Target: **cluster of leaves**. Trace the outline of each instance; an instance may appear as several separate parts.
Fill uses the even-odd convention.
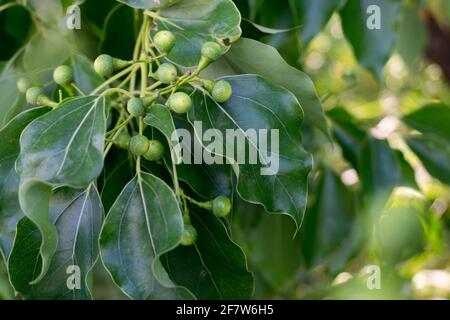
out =
[[[8,18],[4,31],[15,46],[1,54],[10,61],[1,66],[0,101],[0,248],[13,289],[24,298],[92,299],[91,280],[94,266],[102,264],[121,291],[133,299],[249,299],[257,286],[257,295],[279,293],[293,298],[300,271],[323,265],[332,276],[344,269],[370,239],[375,225],[375,248],[373,254],[381,265],[396,265],[424,248],[424,225],[430,226],[429,205],[420,195],[398,196],[398,186],[418,189],[412,168],[403,153],[391,147],[391,141],[376,138],[370,131],[374,123],[361,123],[343,108],[336,107],[325,113],[311,78],[303,72],[300,58],[308,44],[325,26],[334,12],[340,15],[344,33],[361,65],[382,80],[382,68],[394,49],[399,17],[417,17],[417,6],[404,5],[394,0],[286,1],[286,6],[274,1],[188,0],[132,0],[74,1],[32,0],[12,2],[0,1],[1,14]],[[279,129],[280,133],[280,169],[276,176],[259,176],[261,165],[238,164],[231,158],[226,165],[202,165],[174,164],[173,130],[182,128],[196,135],[195,121],[201,121],[205,130]],[[432,103],[402,118],[404,125],[402,138],[431,174],[446,184],[450,184],[449,105]],[[360,189],[348,188],[327,160],[333,152],[324,154],[314,145],[318,139],[320,145],[338,144],[347,167],[353,168],[360,180]],[[68,31],[60,26],[65,8],[74,3],[80,4],[83,15],[83,31]],[[382,10],[382,29],[371,33],[366,27],[367,5],[376,3]],[[67,281],[74,264],[81,269],[81,289],[71,289]],[[216,154],[210,145],[202,145],[202,152]],[[91,52],[92,43],[98,44],[98,52]],[[423,50],[423,43],[417,40],[417,51]],[[195,152],[195,144],[183,146]],[[307,127],[300,134],[303,119]],[[398,235],[399,224],[405,231]]]

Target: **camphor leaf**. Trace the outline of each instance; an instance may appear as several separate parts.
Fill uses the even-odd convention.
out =
[[[56,230],[49,217],[49,204],[52,187],[61,186],[70,186],[76,188],[82,188],[88,186],[101,172],[103,165],[103,156],[105,129],[105,98],[94,96],[67,100],[55,109],[33,122],[23,131],[20,141],[21,151],[16,164],[16,169],[20,176],[19,199],[22,211],[40,230],[43,238],[41,247],[42,263],[41,273],[34,283],[42,279],[48,269],[57,244],[57,235]]]
[[[221,195],[231,195],[231,168],[227,165],[217,165],[213,164],[209,165],[203,163],[195,165],[193,160],[191,164],[178,163],[176,168],[179,179],[187,183],[196,193],[205,198],[209,199]],[[171,114],[167,107],[157,104],[152,106],[150,111],[145,118],[145,123],[158,129],[164,134],[169,143],[173,143],[172,138],[172,133],[176,130],[186,130],[192,139],[188,140],[181,139],[180,144],[183,145],[183,150],[190,153],[191,159],[195,159],[193,154],[196,142],[201,149],[201,144],[195,136],[194,131],[191,125],[184,117]],[[170,152],[167,152],[165,159],[169,170],[172,170]],[[194,138],[196,141],[192,141]]]
[[[98,257],[98,240],[104,214],[100,198],[95,186],[91,185],[85,190],[79,191],[67,188],[56,189],[51,198],[50,211],[50,220],[56,227],[58,235],[58,246],[49,268],[48,272],[38,284],[30,285],[30,283],[40,271],[40,253],[41,235],[38,228],[27,218],[22,219],[18,225],[16,237],[8,265],[12,283],[16,291],[28,299],[90,299],[91,295],[87,282],[87,277]]]
[[[216,78],[222,76],[246,73],[253,74],[257,74],[270,80],[274,83],[284,87],[292,92],[297,98],[305,112],[305,118],[325,133],[328,133],[327,125],[320,100],[317,95],[314,85],[311,79],[304,73],[286,63],[274,47],[259,42],[251,39],[242,38],[234,44],[226,55],[206,70],[205,75],[211,78]]]
[[[6,259],[9,256],[14,239],[17,223],[23,216],[18,199],[18,192],[20,179],[15,170],[15,163],[20,151],[20,146],[19,141],[21,132],[30,122],[47,112],[49,108],[34,108],[23,112],[10,121],[4,128],[0,130],[0,224],[0,251]]]
[[[118,1],[126,4],[134,8],[143,9],[159,9],[171,6],[179,2],[184,1],[182,0],[118,0]]]
[[[195,67],[198,63],[200,59],[202,45],[207,41],[216,41],[223,45],[224,50],[228,49],[230,44],[238,39],[241,34],[240,24],[241,18],[239,11],[231,0],[184,0],[178,4],[162,10],[158,13],[160,17],[155,19],[159,30],[170,30],[176,37],[176,42],[168,57],[172,62],[185,67]]]
[[[450,106],[442,103],[432,103],[424,106],[418,110],[414,112],[403,117],[402,120],[404,122],[409,126],[415,129],[424,133],[432,134],[440,137],[450,142]]]
[[[175,248],[181,240],[183,229],[182,215],[175,195],[168,185],[155,176],[146,173],[142,173],[128,183],[108,213],[100,238],[101,256],[104,264],[110,273],[115,283],[130,297],[134,299],[181,299],[192,298],[191,293],[184,288],[176,286],[169,278],[159,259],[161,255]]]
[[[409,146],[420,159],[430,174],[444,183],[450,185],[450,145],[448,141],[432,134],[425,134],[420,136],[409,136],[406,140]]]
[[[71,57],[73,72],[74,82],[81,91],[85,94],[91,93],[94,89],[102,84],[104,80],[95,71],[93,67],[93,63],[83,55],[75,54]]]
[[[312,40],[315,35],[321,32],[335,10],[339,9],[346,0],[316,0],[312,1],[306,0],[298,0],[293,2],[293,6],[298,19],[298,23],[301,27],[300,32],[303,44],[305,46]]]
[[[190,210],[191,221],[198,234],[197,242],[192,246],[186,247],[181,246],[165,255],[162,260],[172,278],[175,282],[188,288],[200,299],[250,299],[253,293],[253,277],[247,268],[245,256],[240,247],[231,240],[223,223],[210,212]]]
[[[263,78],[253,75],[224,77],[233,86],[233,96],[223,105],[219,105],[205,92],[196,89],[192,96],[194,106],[189,113],[188,117],[195,130],[198,137],[203,137],[196,122],[201,122],[203,132],[209,129],[218,130],[226,140],[228,128],[233,130],[245,139],[245,149],[229,152],[225,151],[225,146],[211,150],[211,145],[206,145],[202,142],[205,148],[216,155],[225,156],[233,165],[238,178],[237,190],[242,198],[248,201],[261,204],[271,213],[287,214],[296,222],[297,231],[301,224],[306,204],[307,190],[307,177],[312,165],[312,157],[302,148],[302,139],[299,127],[303,119],[302,110],[295,96],[284,88],[274,85]],[[261,146],[261,141],[255,141],[254,132],[263,138],[264,132],[259,130],[267,130],[267,149]],[[235,165],[242,155],[244,159],[239,164]],[[251,159],[251,154],[260,159]]]
[[[396,38],[395,28],[401,6],[401,1],[370,0],[349,0],[340,12],[343,29],[346,37],[352,45],[355,55],[360,64],[374,75],[378,80],[382,79],[382,69],[390,54],[394,46]],[[380,26],[375,26],[378,21]]]
[[[0,77],[0,96],[2,97],[0,100],[0,128],[4,126],[17,112],[17,108],[22,108],[25,103],[18,91],[16,85],[18,78],[13,68],[7,68],[1,72]]]

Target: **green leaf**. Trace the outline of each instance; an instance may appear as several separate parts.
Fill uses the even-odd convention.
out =
[[[271,289],[278,292],[284,288],[290,281],[295,280],[295,275],[301,266],[302,258],[300,236],[292,237],[296,230],[290,219],[286,216],[281,215],[277,216],[270,215],[266,215],[260,207],[250,203],[246,203],[235,196],[233,207],[233,236],[238,239],[247,254],[251,269],[257,271],[257,275],[261,276]]]
[[[388,59],[396,41],[396,34],[395,29],[401,5],[400,1],[386,0],[349,0],[340,12],[344,33],[352,46],[356,57],[360,64],[362,66],[368,70],[379,80],[383,78],[382,71],[384,65]],[[375,17],[373,13],[367,13],[369,6],[376,6],[381,9],[379,11],[380,23],[380,29],[369,29],[368,26],[372,21],[372,17]]]
[[[22,180],[33,179],[38,179],[49,184],[71,186],[75,188],[81,188],[85,187],[98,177],[102,170],[105,128],[105,98],[100,96],[92,96],[72,99],[68,100],[60,105],[54,110],[30,124],[24,131],[21,138],[21,152],[17,164],[17,170],[20,174]]]
[[[324,262],[331,265],[338,264],[342,267],[354,249],[349,245],[348,240],[355,233],[356,211],[356,198],[354,194],[346,188],[337,175],[329,170],[325,170],[320,179],[318,189],[315,193],[317,197],[312,207],[307,211],[305,219],[302,250],[308,267],[313,267]],[[348,246],[345,255],[333,255],[345,246]]]
[[[172,62],[185,67],[194,67],[198,64],[201,54],[201,48],[204,43],[208,41],[215,41],[222,44],[224,52],[229,49],[229,45],[239,39],[241,32],[240,26],[241,18],[239,11],[231,0],[184,0],[179,4],[162,10],[157,14],[161,17],[156,17],[156,22],[159,30],[170,30],[176,37],[176,42],[168,57]]]
[[[220,195],[231,195],[231,169],[229,165],[208,165],[202,162],[201,164],[187,164],[181,163],[176,165],[178,178],[188,184],[196,193],[205,198],[210,199]],[[194,141],[186,141],[182,138],[180,143],[183,147],[183,150],[190,153],[191,159],[193,158],[195,143],[201,145],[196,138],[192,127],[188,121],[183,117],[174,115],[174,120],[168,108],[162,105],[155,104],[144,119],[145,123],[156,128],[163,133],[168,141],[172,144],[179,141],[171,141],[173,132],[178,129],[187,131]],[[165,161],[169,170],[172,171],[170,152],[168,151],[165,156]],[[176,127],[174,121],[177,123]]]
[[[316,0],[312,1],[306,0],[297,0],[293,2],[294,12],[297,17],[297,24],[301,26],[301,34],[302,44],[306,47],[308,43],[312,40],[314,36],[321,32],[334,12],[334,11],[339,9],[347,0]]]
[[[25,1],[26,5],[32,10],[34,11],[34,14],[47,24],[55,26],[62,21],[63,17],[63,10],[62,5],[60,1],[50,0],[29,0]]]
[[[140,176],[135,178],[128,183],[108,213],[100,238],[101,256],[104,264],[110,273],[115,283],[130,297],[134,299],[169,299],[188,298],[192,295],[184,288],[176,286],[169,278],[159,259],[161,255],[175,248],[180,242],[183,231],[183,224],[182,215],[175,194],[163,181],[152,175],[142,172]]]
[[[450,185],[450,146],[449,141],[430,134],[425,134],[421,136],[412,136],[407,138],[406,140],[409,146],[420,159],[430,174],[444,183]]]
[[[17,112],[17,110],[25,105],[23,98],[18,92],[16,82],[17,84],[18,77],[12,68],[7,68],[0,74],[0,96],[2,97],[0,100],[0,128],[4,126]]]
[[[15,170],[15,163],[20,151],[20,147],[19,143],[20,135],[25,127],[33,120],[47,112],[48,108],[34,108],[26,111],[20,114],[8,123],[4,128],[0,130],[0,141],[3,141],[0,145],[0,251],[5,258],[9,256],[15,236],[16,228],[17,223],[23,216],[18,199],[18,192],[20,179]]]
[[[73,70],[74,82],[77,86],[84,94],[88,94],[94,90],[94,89],[102,84],[104,80],[95,71],[93,67],[93,63],[83,55],[75,54],[72,57],[72,66]]]
[[[98,240],[104,214],[99,195],[94,185],[85,190],[79,191],[67,188],[60,188],[51,196],[50,218],[57,230],[59,242],[47,274],[39,283],[30,286],[30,283],[40,271],[39,267],[41,258],[39,254],[39,249],[41,242],[41,233],[29,219],[25,218],[18,223],[17,235],[8,265],[12,283],[16,291],[27,299],[91,299],[91,294],[87,282],[87,277],[98,257]],[[79,285],[79,287],[71,287],[68,285]]]
[[[421,109],[403,117],[402,121],[406,123],[409,126],[417,130],[422,132],[436,135],[448,141],[450,140],[450,106],[442,103],[434,103],[423,106]]]
[[[246,73],[253,74],[258,74],[291,91],[297,98],[305,112],[305,118],[325,133],[328,133],[327,125],[320,100],[317,95],[313,82],[306,74],[287,64],[280,55],[275,48],[251,39],[242,38],[234,44],[224,58],[212,65],[207,71],[206,75],[215,78],[226,75],[230,75]]]
[[[294,220],[298,230],[302,221],[306,203],[307,193],[307,177],[312,165],[312,157],[303,149],[300,128],[303,117],[302,110],[295,96],[285,89],[270,83],[261,77],[253,75],[245,75],[224,78],[233,86],[233,95],[230,100],[223,105],[219,105],[205,92],[198,90],[193,93],[192,97],[194,106],[189,113],[188,118],[199,137],[204,136],[195,122],[201,122],[203,131],[210,129],[218,130],[225,139],[227,129],[234,130],[245,138],[247,152],[240,150],[237,152],[243,152],[245,162],[234,166],[238,179],[237,188],[240,196],[245,200],[262,204],[269,213],[287,214]],[[279,148],[274,150],[268,142],[267,155],[255,142],[248,130],[268,130],[267,137],[278,131],[279,137]],[[226,154],[225,147],[221,150],[213,150],[202,141],[203,145],[207,150],[220,156],[226,156],[232,164],[236,164],[239,154]],[[259,158],[256,164],[250,164],[249,153],[255,153]],[[275,157],[271,164],[279,167],[267,168],[268,156]],[[264,167],[267,171],[262,176]]]
[[[250,299],[253,293],[253,276],[248,270],[245,256],[240,247],[231,240],[224,225],[219,219],[209,212],[190,210],[190,214],[192,225],[196,228],[198,235],[195,245],[187,247],[180,246],[175,250],[165,255],[163,259],[164,264],[175,282],[188,288],[200,299]]]
[[[171,6],[179,2],[184,1],[182,0],[117,0],[134,8],[141,9],[159,9]]]

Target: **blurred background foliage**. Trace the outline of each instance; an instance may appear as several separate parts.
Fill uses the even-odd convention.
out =
[[[294,237],[294,226],[288,217],[264,214],[263,209],[235,198],[231,229],[233,238],[243,247],[256,278],[255,298],[318,299],[374,298],[395,299],[450,298],[450,191],[450,106],[450,2],[446,0],[279,0],[234,0],[242,14],[243,36],[275,46],[289,64],[307,73],[313,80],[322,102],[328,125],[328,133],[315,127],[308,120],[303,125],[304,145],[314,154],[315,164],[310,180],[308,209],[300,232]],[[24,75],[36,82],[51,81],[51,70],[69,59],[92,59],[101,52],[125,59],[131,58],[138,25],[135,12],[130,8],[113,0],[28,0],[10,1],[0,0],[0,127],[25,107],[24,97],[16,90],[16,79]],[[94,285],[94,297],[102,299],[123,298],[99,264]],[[81,30],[68,30],[64,26],[64,17],[68,6],[79,2],[81,10]],[[382,30],[370,31],[365,26],[367,16],[365,10],[368,4],[378,4],[381,8]],[[14,298],[2,263],[0,263],[0,299]],[[370,290],[367,285],[371,265],[379,266],[381,273],[381,289]]]

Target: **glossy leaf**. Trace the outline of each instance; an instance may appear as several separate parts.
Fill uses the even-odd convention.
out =
[[[168,57],[172,61],[177,64],[186,67],[193,67],[197,65],[200,59],[202,45],[208,41],[214,41],[222,44],[225,52],[229,47],[230,43],[235,42],[241,35],[240,23],[241,19],[239,11],[231,0],[184,0],[178,4],[162,10],[157,14],[164,18],[156,20],[159,30],[170,30],[176,37],[176,42]]]
[[[7,68],[1,73],[0,78],[0,96],[2,97],[0,100],[0,128],[4,126],[17,112],[17,109],[23,107],[25,104],[18,91],[16,85],[18,77],[15,73],[11,68]]]
[[[188,290],[177,286],[170,280],[159,259],[161,255],[175,248],[180,242],[183,231],[183,224],[182,215],[175,194],[163,181],[152,175],[142,172],[140,177],[136,177],[128,183],[108,213],[100,238],[101,256],[104,264],[110,273],[115,283],[130,297],[134,299],[167,299],[188,298],[192,295]]]
[[[318,97],[312,80],[304,73],[286,63],[275,48],[251,39],[242,38],[234,44],[225,57],[214,64],[207,71],[206,75],[215,78],[226,75],[230,75],[246,73],[251,74],[257,74],[270,80],[274,83],[284,87],[292,92],[297,98],[305,112],[305,119],[311,122],[321,130],[326,133],[328,132],[327,126],[321,103]]]
[[[225,227],[221,221],[209,212],[198,212],[195,210],[190,210],[191,222],[198,232],[198,237],[195,245],[187,247],[180,246],[175,250],[165,255],[163,261],[172,278],[177,283],[184,286],[192,291],[198,299],[250,299],[253,292],[253,279],[252,274],[248,271],[245,256],[240,247],[233,242],[230,238]]]
[[[63,185],[82,188],[86,186],[100,174],[103,166],[103,155],[105,128],[105,97],[94,96],[71,99],[64,102],[54,110],[35,121],[24,130],[21,139],[21,152],[17,164],[17,168],[22,180],[33,179],[38,179],[52,185]]]
[[[406,140],[409,146],[420,159],[425,167],[431,175],[443,182],[450,185],[450,145],[448,141],[432,135],[430,134],[426,134],[421,136],[412,136],[407,138]]]
[[[12,283],[16,291],[28,299],[91,299],[91,294],[87,282],[87,278],[98,257],[98,240],[104,214],[99,195],[95,187],[91,186],[87,190],[79,191],[67,188],[60,188],[52,195],[50,209],[50,219],[57,229],[58,237],[58,246],[54,255],[47,274],[40,282],[34,285],[29,285],[40,271],[40,264],[41,258],[39,252],[41,241],[41,234],[35,225],[29,220],[25,218],[19,222],[17,234],[9,262],[9,271]]]
[[[84,94],[88,94],[94,90],[94,89],[102,84],[104,80],[95,71],[93,67],[93,63],[83,55],[75,54],[71,58],[72,66],[73,70],[74,82],[77,86]]]
[[[305,46],[312,40],[315,35],[322,31],[333,13],[341,7],[347,0],[316,0],[312,1],[306,0],[297,0],[293,2],[293,7],[295,7],[295,13],[298,19],[297,24],[301,26],[301,30],[300,31],[303,44]]]
[[[450,106],[443,103],[436,103],[432,104],[426,105],[414,112],[403,117],[402,120],[404,122],[409,126],[417,130],[422,132],[436,135],[448,141],[450,140]]]
[[[346,37],[349,41],[353,48],[354,54],[361,65],[372,73],[378,80],[382,79],[382,70],[384,65],[388,59],[396,41],[396,34],[395,29],[401,5],[400,1],[372,0],[349,0],[340,12],[342,22],[342,26]],[[379,16],[379,29],[373,29],[373,21]],[[369,10],[370,9],[375,9],[375,11]]]
[[[21,133],[26,126],[35,119],[48,111],[48,108],[36,108],[25,111],[17,116],[7,124],[4,128],[0,130],[0,224],[0,251],[5,258],[9,256],[15,236],[17,223],[23,216],[18,199],[18,192],[20,179],[15,170],[15,163],[20,151],[20,146],[19,141]]]
[[[198,137],[204,136],[195,125],[196,120],[202,123],[202,130],[215,129],[222,133],[225,140],[227,129],[233,129],[242,134],[249,152],[239,150],[233,154],[225,154],[225,150],[211,150],[202,142],[205,148],[218,155],[226,156],[232,164],[236,164],[240,152],[244,152],[245,161],[234,168],[238,177],[237,189],[241,197],[248,201],[261,204],[271,213],[288,214],[295,222],[298,229],[301,224],[306,204],[307,190],[307,177],[312,165],[312,157],[302,148],[302,139],[299,128],[303,117],[302,110],[295,96],[283,88],[272,84],[258,76],[248,75],[223,78],[233,86],[233,94],[230,100],[223,105],[219,105],[205,92],[198,90],[192,94],[194,106],[189,113],[188,119],[194,126]],[[268,137],[273,133],[278,132],[279,136],[279,148],[274,150],[268,142],[267,156],[246,130],[269,130]],[[271,164],[275,166],[263,173],[262,169],[267,166],[268,155],[275,156]],[[251,158],[247,155],[252,152],[258,155],[260,161],[250,165]]]

